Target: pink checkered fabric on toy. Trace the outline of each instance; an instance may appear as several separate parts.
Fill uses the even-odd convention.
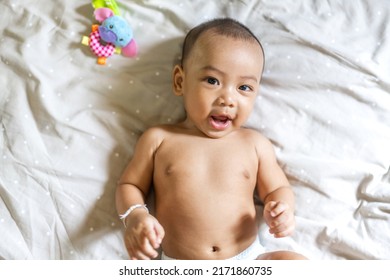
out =
[[[114,44],[108,43],[106,45],[102,45],[100,41],[101,38],[98,30],[96,31],[91,32],[90,36],[90,40],[89,44],[90,48],[95,55],[99,57],[108,57],[114,54],[115,48]]]

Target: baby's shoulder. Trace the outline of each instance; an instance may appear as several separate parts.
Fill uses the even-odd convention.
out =
[[[246,142],[250,142],[255,148],[258,154],[259,155],[270,152],[273,152],[274,148],[272,142],[265,136],[258,131],[253,129],[242,129],[241,131],[241,135],[245,140]]]
[[[268,143],[270,142],[269,139],[262,134],[258,131],[253,129],[248,128],[244,128],[240,130],[241,136],[245,138],[246,139],[254,141],[256,143],[260,144],[264,143]]]
[[[141,153],[154,154],[160,147],[165,140],[172,134],[172,130],[169,126],[163,125],[158,125],[160,126],[155,126],[147,129],[142,133],[137,142],[136,149],[137,151],[141,151]]]
[[[159,125],[148,128],[142,135],[141,138],[148,140],[152,140],[154,141],[161,142],[168,137],[173,134],[175,130],[175,126],[173,125]]]

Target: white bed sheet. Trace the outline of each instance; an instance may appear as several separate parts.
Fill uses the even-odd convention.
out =
[[[90,33],[93,9],[89,1],[46,1],[2,0],[0,4],[0,229],[0,259],[127,259],[122,239],[123,230],[116,213],[114,199],[116,182],[132,154],[134,146],[140,134],[147,128],[158,123],[172,123],[184,117],[180,99],[171,93],[171,68],[179,58],[181,43],[186,32],[194,26],[208,19],[225,16],[236,18],[250,27],[264,44],[266,63],[260,94],[247,125],[264,133],[274,143],[278,158],[294,189],[297,205],[296,210],[297,228],[294,237],[275,239],[268,234],[265,224],[261,224],[259,233],[263,244],[268,250],[293,249],[313,259],[390,259],[390,7],[387,1],[374,0],[340,1],[291,0],[285,1],[248,0],[244,1],[118,1],[122,14],[133,28],[139,51],[137,58],[128,58],[118,55],[109,58],[107,66],[99,66],[89,48],[80,43],[82,36]]]

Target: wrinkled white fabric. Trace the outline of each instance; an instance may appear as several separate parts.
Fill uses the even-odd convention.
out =
[[[146,128],[159,123],[172,123],[183,118],[184,114],[180,97],[175,97],[171,90],[171,68],[179,58],[183,37],[190,28],[208,19],[224,16],[234,17],[250,27],[262,42],[265,50],[266,63],[259,96],[247,125],[258,130],[272,140],[280,163],[288,176],[296,195],[297,230],[292,238],[275,239],[268,234],[266,225],[261,221],[260,232],[261,243],[269,250],[294,249],[313,259],[390,259],[390,195],[390,18],[389,2],[377,0],[339,1],[268,1],[264,0],[230,1],[118,1],[122,14],[132,27],[140,51],[136,58],[127,58],[117,54],[107,59],[107,66],[99,66],[89,48],[81,44],[81,38],[88,35],[94,21],[91,1],[27,1],[1,0],[0,5],[0,194],[0,259],[126,259],[127,255],[123,242],[123,229],[115,209],[114,194],[117,181],[132,154],[137,139]]]

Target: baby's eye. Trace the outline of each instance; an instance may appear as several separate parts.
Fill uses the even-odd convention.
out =
[[[250,91],[253,89],[249,86],[247,85],[243,85],[238,88],[241,90],[246,91]]]
[[[216,79],[211,77],[207,77],[209,78],[206,78],[206,82],[212,85],[219,85],[219,81]]]

